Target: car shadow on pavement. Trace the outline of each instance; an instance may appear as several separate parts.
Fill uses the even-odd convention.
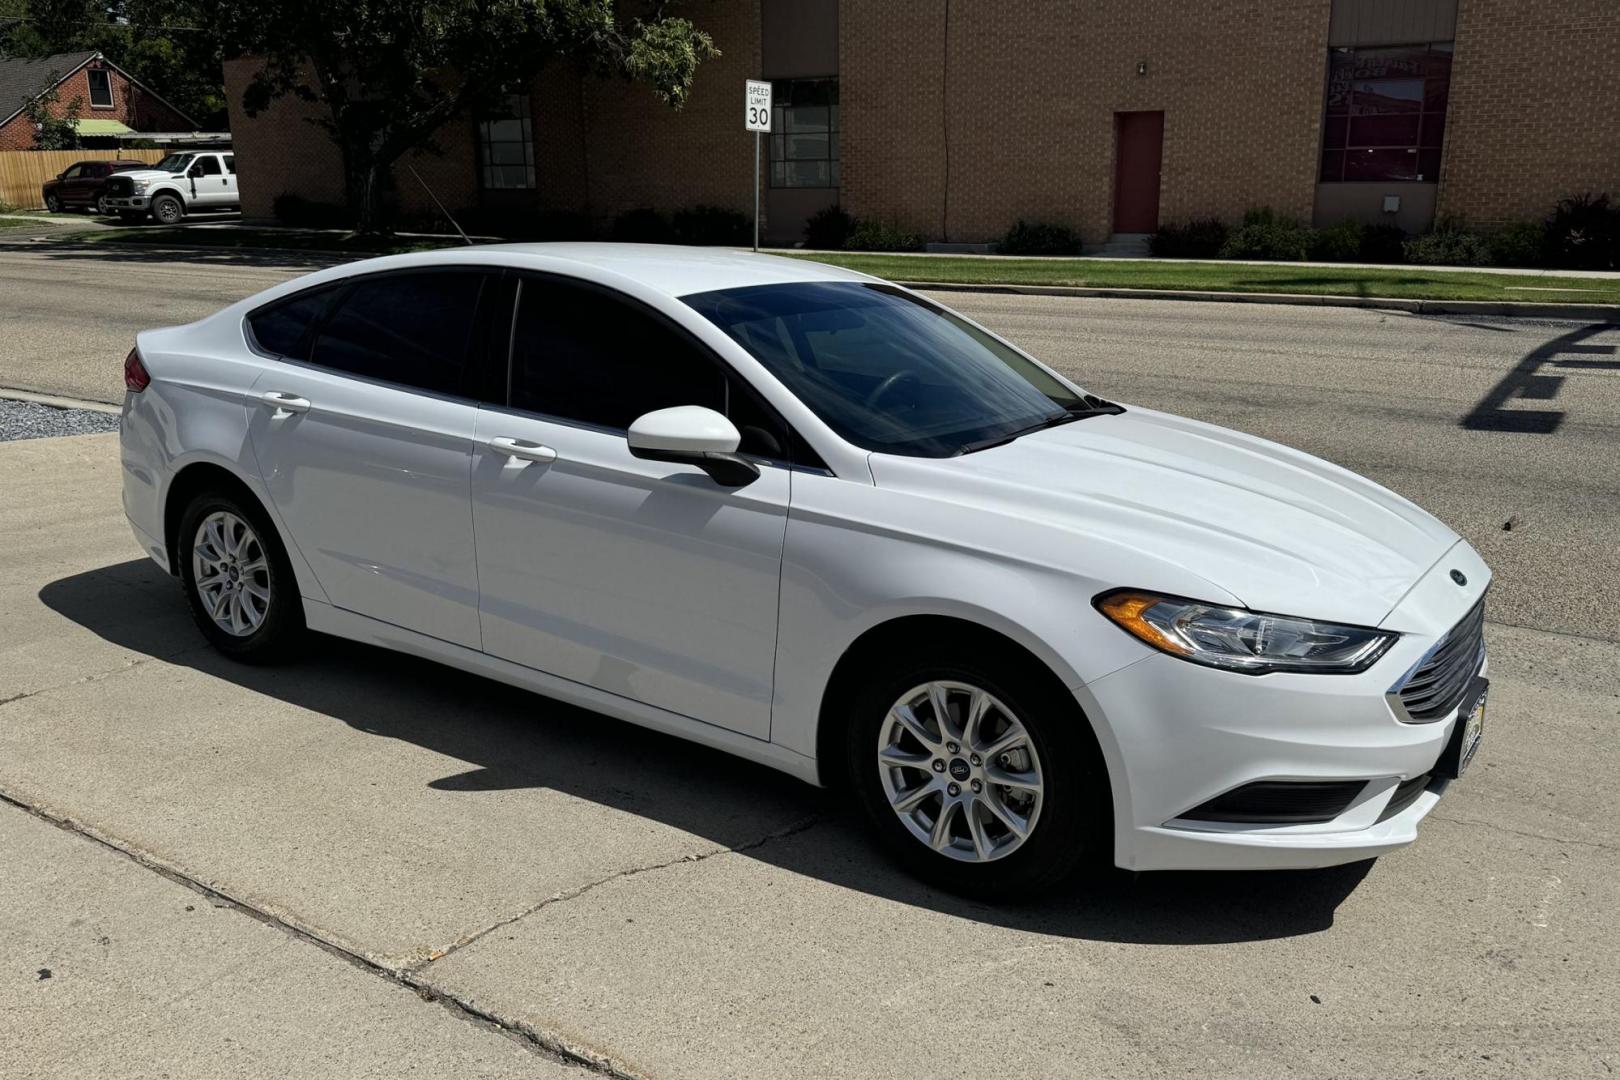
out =
[[[406,661],[392,652],[327,637],[292,665],[267,668],[236,664],[213,651],[190,622],[178,585],[153,563],[142,558],[49,582],[38,594],[47,607],[113,644],[198,671],[331,718],[372,736],[405,741],[474,766],[433,780],[429,786],[449,799],[474,797],[481,791],[548,788],[697,835],[763,863],[870,895],[987,924],[1068,938],[1156,944],[1203,944],[1281,938],[1320,931],[1332,926],[1335,911],[1368,873],[1372,862],[1311,871],[1106,873],[1034,903],[995,906],[954,896],[925,886],[896,869],[832,795],[740,759],[434,663]],[[790,831],[780,823],[808,820],[814,824]]]

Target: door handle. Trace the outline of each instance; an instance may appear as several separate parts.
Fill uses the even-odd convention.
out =
[[[307,399],[288,392],[273,391],[260,395],[260,403],[275,410],[273,414],[274,418],[282,418],[297,413],[307,413],[311,408],[311,402]]]
[[[552,448],[536,443],[509,437],[493,437],[488,442],[490,449],[506,456],[510,459],[531,462],[548,463],[557,460],[557,452]]]

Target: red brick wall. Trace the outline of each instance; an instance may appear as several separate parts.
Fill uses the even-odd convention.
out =
[[[1614,0],[1459,0],[1457,36],[1439,193],[1439,213],[1460,216],[1475,225],[1501,224],[1513,218],[1545,218],[1559,197],[1585,192],[1607,192],[1620,200],[1620,4]]]
[[[1330,0],[1259,0],[1197,5],[1180,0],[1028,0],[999,4],[952,3],[947,77],[944,7],[938,0],[894,0],[880,5],[844,0],[840,9],[843,205],[854,214],[891,217],[929,237],[974,242],[995,239],[1019,216],[1068,224],[1093,244],[1111,233],[1115,111],[1163,110],[1166,116],[1159,220],[1166,222],[1206,215],[1235,219],[1260,204],[1306,219],[1311,214],[1320,130]],[[949,190],[944,190],[948,134]]]
[[[98,61],[92,61],[89,66],[76,72],[57,87],[59,101],[49,109],[52,115],[65,117],[74,98],[79,99],[79,118],[117,120],[136,131],[170,131],[191,129],[193,123],[115,68],[109,68],[113,100],[112,108],[91,107],[87,68],[104,66]],[[19,115],[0,129],[0,150],[35,150],[35,131],[25,116]],[[7,103],[7,113],[14,106]]]

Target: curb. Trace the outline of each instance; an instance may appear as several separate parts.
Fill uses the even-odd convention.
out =
[[[120,406],[104,402],[79,399],[24,390],[0,387],[0,399],[33,403],[61,409],[83,410],[111,414],[120,414],[122,410]]]
[[[1450,314],[1620,323],[1620,305],[1598,304],[1405,299],[1330,295],[1315,295],[1095,287],[989,284],[911,281],[897,281],[903,287],[918,290],[1105,298],[1340,307],[1398,311],[1426,315]]]

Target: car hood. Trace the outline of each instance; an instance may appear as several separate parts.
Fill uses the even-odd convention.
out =
[[[141,170],[130,170],[113,173],[112,177],[124,177],[148,181],[161,180],[172,180],[183,179],[182,175],[147,169]]]
[[[1188,571],[1223,589],[1250,609],[1376,626],[1459,537],[1435,517],[1380,485],[1308,454],[1238,432],[1149,410],[1133,408],[1123,414],[1097,416],[1024,436],[1004,445],[948,459],[906,459],[873,455],[874,480],[996,509],[1141,553],[1143,579],[1107,582],[1118,587],[1166,588],[1153,579],[1155,566],[1173,565],[1182,581]],[[1087,573],[1083,550],[1074,568]]]

